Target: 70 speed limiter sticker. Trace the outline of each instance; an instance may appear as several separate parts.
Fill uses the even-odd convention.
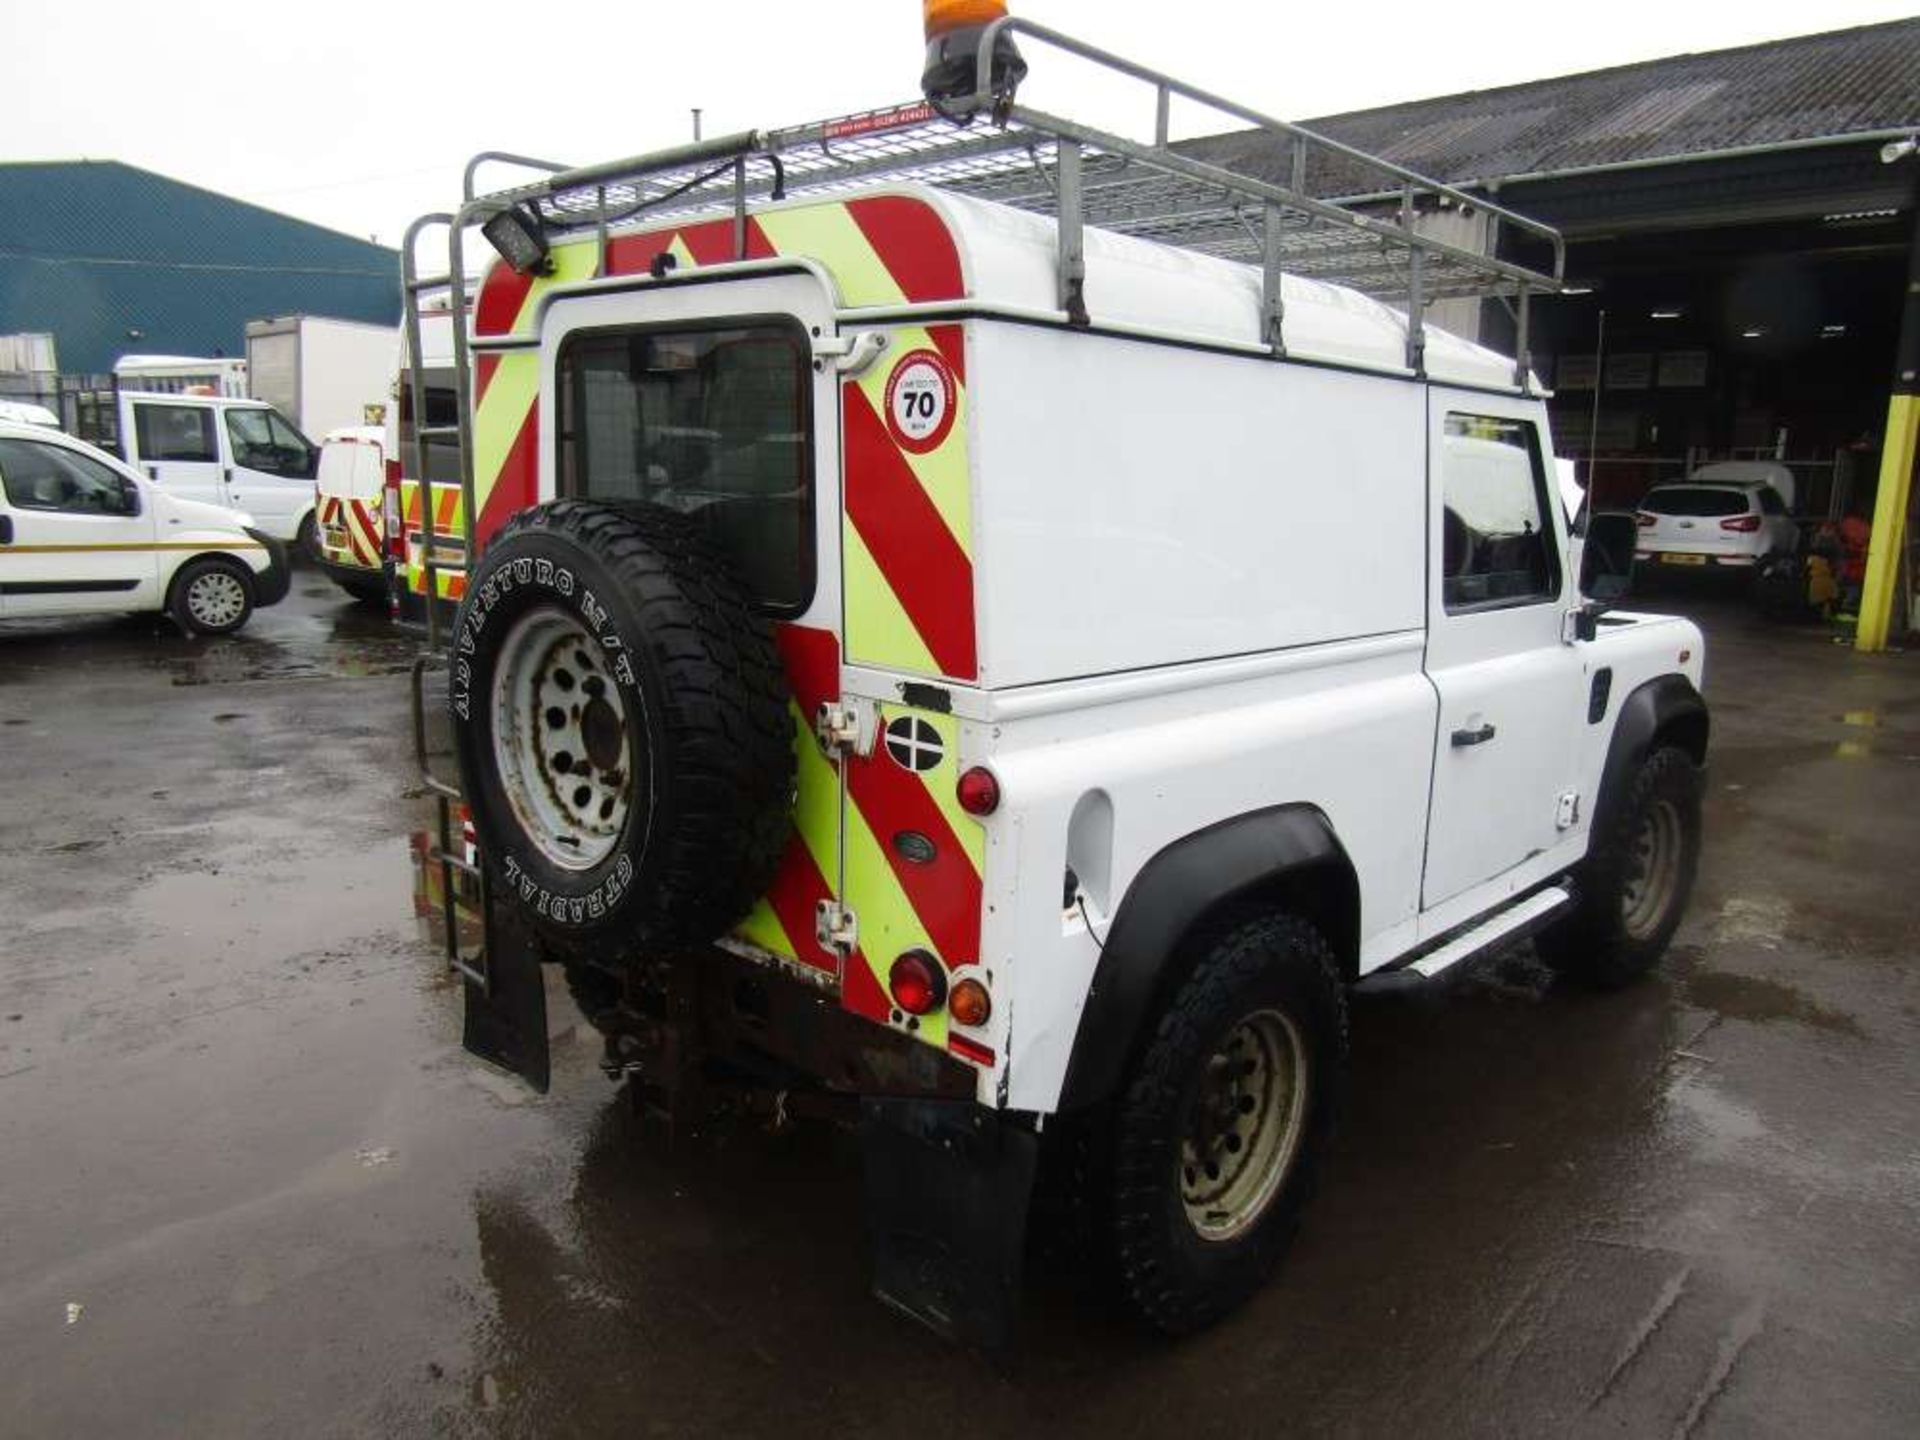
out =
[[[917,349],[900,358],[888,380],[885,401],[886,422],[893,438],[904,450],[923,455],[938,448],[951,432],[958,406],[958,387],[954,373],[944,357],[931,349]]]

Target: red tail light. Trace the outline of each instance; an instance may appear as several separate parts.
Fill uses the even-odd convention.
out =
[[[401,488],[402,474],[400,462],[389,458],[385,463],[385,484],[383,494],[383,545],[386,556],[396,561],[404,561],[405,553],[401,500]]]
[[[947,996],[947,983],[944,970],[937,959],[926,951],[915,949],[902,953],[889,969],[888,986],[891,998],[901,1011],[914,1016],[925,1015],[943,1005]]]
[[[1001,798],[999,785],[992,772],[982,767],[973,767],[960,775],[956,788],[957,799],[963,810],[975,816],[988,816],[997,809]]]
[[[1756,533],[1761,527],[1761,516],[1749,514],[1723,519],[1720,523],[1721,530],[1745,533]]]
[[[1638,527],[1644,529],[1653,527],[1657,522],[1657,516],[1651,512],[1639,511],[1636,516]]]

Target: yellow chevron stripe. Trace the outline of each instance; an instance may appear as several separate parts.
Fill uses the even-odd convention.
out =
[[[932,726],[941,737],[945,753],[941,762],[930,771],[921,772],[919,777],[943,815],[973,866],[976,875],[984,875],[985,834],[981,824],[959,806],[955,788],[960,768],[960,722],[956,716],[898,705],[886,705],[881,708],[881,724],[898,715],[911,713]]]
[[[843,525],[843,585],[847,656],[857,663],[938,676],[939,666],[851,521]]]
[[[964,386],[956,384],[954,425],[941,447],[924,455],[899,450],[940,514],[963,552],[971,559],[971,498],[966,431],[969,401]],[[924,327],[895,330],[888,352],[891,362],[872,366],[855,382],[885,425],[887,418],[886,392],[889,379],[901,360],[916,349],[941,353]]]
[[[667,248],[667,253],[673,255],[679,268],[684,269],[698,268],[698,262],[693,253],[685,243],[679,232],[675,232]]]
[[[504,352],[486,393],[474,415],[474,473],[476,513],[482,514],[521,426],[537,402],[539,381],[539,353],[530,349]]]
[[[906,949],[917,947],[939,954],[886,859],[884,849],[858,806],[848,801],[846,818],[848,895],[859,920],[861,949],[883,994],[887,989],[887,972],[895,958]],[[948,1020],[944,1010],[921,1018],[915,1038],[944,1049]],[[944,962],[967,957],[940,957]],[[869,763],[892,763],[883,758]]]
[[[819,258],[836,281],[843,306],[897,305],[905,302],[905,294],[844,205],[837,203],[763,212],[755,217],[776,253],[783,255],[806,255]]]
[[[794,826],[826,882],[830,894],[839,893],[838,831],[839,777],[837,769],[825,757],[813,735],[810,723],[791,700],[788,711],[794,726],[794,748],[797,771],[797,796],[793,814]],[[737,932],[749,941],[775,953],[798,959],[798,950],[764,897],[757,903]]]
[[[514,322],[511,332],[518,335],[532,333],[542,300],[553,288],[593,278],[598,262],[598,243],[583,242],[578,244],[559,246],[550,253],[554,272],[533,281]]]

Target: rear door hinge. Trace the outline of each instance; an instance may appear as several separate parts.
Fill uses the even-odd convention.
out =
[[[812,344],[812,354],[817,362],[830,362],[838,375],[851,378],[863,373],[885,349],[889,343],[887,335],[880,331],[860,331],[850,334],[839,334],[816,337]]]
[[[848,697],[840,700],[823,702],[816,713],[815,728],[819,743],[830,758],[863,757],[872,753],[877,738],[878,712],[873,702],[856,697]]]
[[[816,907],[816,941],[823,949],[843,955],[851,954],[858,945],[858,921],[854,911],[830,898],[818,901]]]

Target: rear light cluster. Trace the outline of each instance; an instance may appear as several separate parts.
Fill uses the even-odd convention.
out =
[[[951,1019],[960,1025],[975,1029],[986,1025],[992,1014],[991,994],[983,981],[970,975],[950,985],[946,971],[939,959],[926,950],[916,948],[905,951],[896,958],[888,972],[888,991],[893,1004],[905,1015],[917,1017],[928,1015],[945,1006]]]
[[[1720,523],[1721,530],[1744,533],[1756,533],[1761,527],[1761,517],[1755,513],[1723,519]]]
[[[996,812],[1002,796],[997,779],[988,769],[976,766],[965,771],[959,778],[956,788],[957,799],[962,809],[975,816],[986,816]]]
[[[1638,526],[1642,529],[1652,528],[1657,522],[1657,516],[1650,512],[1640,510],[1636,516]]]
[[[400,461],[390,459],[385,462],[385,484],[383,494],[383,543],[385,555],[394,560],[403,561],[405,557],[405,541],[402,522],[401,491],[402,475]]]

